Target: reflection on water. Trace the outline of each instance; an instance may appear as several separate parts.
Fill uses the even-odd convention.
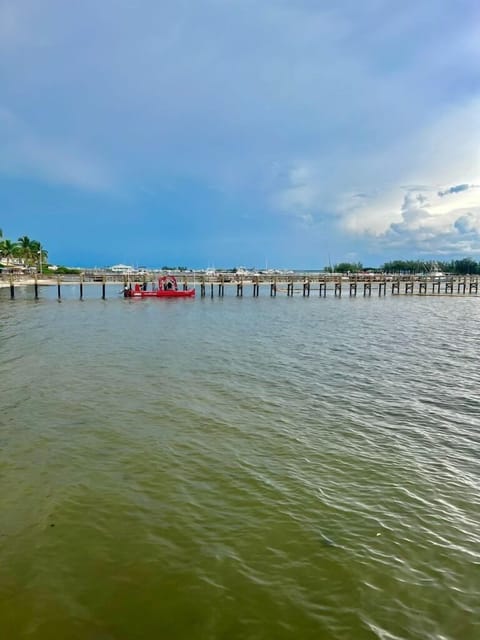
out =
[[[246,638],[433,638],[479,638],[480,489],[478,374],[476,359],[480,313],[477,299],[335,299],[270,297],[151,301],[125,301],[112,289],[106,302],[92,289],[83,303],[76,300],[76,290],[59,305],[51,289],[36,303],[27,294],[11,302],[3,293],[0,298],[1,398],[0,461],[0,629],[2,637],[43,639]]]

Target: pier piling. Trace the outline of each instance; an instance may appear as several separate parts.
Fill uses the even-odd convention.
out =
[[[277,285],[276,278],[275,278],[271,281],[270,288],[270,295],[271,297],[275,297],[277,292]]]

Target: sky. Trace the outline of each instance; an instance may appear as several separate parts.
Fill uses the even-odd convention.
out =
[[[52,263],[74,266],[107,266],[118,263],[142,266],[237,267],[314,269],[345,261],[376,267],[392,259],[449,259],[469,256],[480,260],[480,2],[474,0],[89,0],[0,0],[0,227],[10,240],[25,235],[42,242]]]

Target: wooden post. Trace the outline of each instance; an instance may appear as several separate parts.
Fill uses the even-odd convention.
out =
[[[237,297],[242,297],[243,295],[243,278],[239,278],[241,279],[237,282]]]
[[[200,284],[200,291],[201,297],[205,297],[206,293],[205,278],[206,277],[202,276]]]
[[[400,292],[400,280],[398,277],[396,280],[392,280],[392,289],[391,291],[392,295],[398,295]]]
[[[478,293],[478,277],[474,280],[470,277],[469,289],[469,293]]]
[[[409,281],[406,281],[405,284],[405,294],[409,293],[412,294],[413,294],[413,284],[414,286],[413,280]]]
[[[271,282],[270,287],[270,296],[272,297],[276,296],[277,290],[277,282],[275,277]]]
[[[102,278],[102,299],[105,300],[106,298],[106,279],[104,275]]]
[[[34,279],[34,290],[35,300],[38,300],[39,296],[38,295],[38,278],[36,273],[35,272]]]
[[[259,293],[259,278],[258,276],[254,276],[253,281],[253,295],[254,297],[258,297]]]
[[[80,300],[83,300],[83,274],[81,274],[80,277],[79,285],[80,293]],[[124,286],[126,286],[126,281],[125,284]]]
[[[321,279],[323,280],[319,280],[319,296],[321,297],[323,291],[323,297],[326,297],[326,292],[327,284],[326,279]]]
[[[61,301],[61,281],[60,277],[57,277],[57,297],[58,301]]]
[[[371,281],[365,281],[364,284],[364,289],[363,294],[365,298],[366,295],[368,290],[368,295],[371,296]]]
[[[463,289],[462,293],[465,294],[466,290],[466,279],[467,278],[463,277],[463,280],[459,280],[457,286],[457,293],[461,293],[460,292],[461,287]]]
[[[10,276],[9,280],[10,286],[10,298],[13,300],[15,297],[15,292],[14,281],[13,276]]]
[[[342,285],[341,280],[335,280],[335,296],[341,297],[342,289]]]
[[[449,278],[445,283],[445,293],[448,293],[453,294],[453,278]]]
[[[211,288],[211,298],[215,297],[214,296],[214,285],[212,281],[211,285],[210,290]]]
[[[358,295],[357,294],[357,282],[356,280],[352,282],[351,280],[349,283],[349,293],[350,297]]]
[[[419,283],[419,294],[423,294],[426,295],[427,291],[427,283],[426,279],[422,279]]]

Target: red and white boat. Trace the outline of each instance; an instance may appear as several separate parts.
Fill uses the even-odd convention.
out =
[[[158,287],[148,290],[145,285],[137,284],[125,288],[123,293],[125,298],[187,298],[195,296],[195,289],[178,289],[177,281],[175,277],[170,275],[159,277],[158,283]]]

